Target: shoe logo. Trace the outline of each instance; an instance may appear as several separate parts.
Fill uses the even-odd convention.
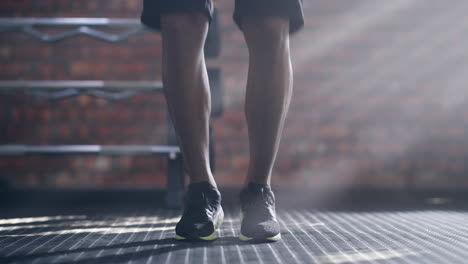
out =
[[[204,225],[205,224],[197,223],[195,225],[196,229],[201,229]]]

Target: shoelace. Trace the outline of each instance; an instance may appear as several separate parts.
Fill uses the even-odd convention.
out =
[[[261,189],[259,194],[252,194],[254,193],[247,194],[247,197],[244,197],[243,206],[243,210],[247,212],[253,212],[259,216],[267,217],[271,216],[273,212],[270,211],[274,205],[274,199],[272,193],[268,189],[262,188]]]

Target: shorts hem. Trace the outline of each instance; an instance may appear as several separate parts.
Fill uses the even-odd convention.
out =
[[[213,17],[213,10],[212,8],[208,9],[207,8],[195,9],[183,9],[177,8],[179,9],[173,9],[163,10],[155,14],[148,14],[148,12],[143,11],[140,20],[142,24],[154,30],[162,31],[161,30],[161,16],[163,15],[179,13],[201,13],[207,16],[208,20],[208,23],[211,24]]]
[[[238,14],[234,13],[233,15],[233,19],[235,23],[240,30],[242,30],[241,22],[241,18],[244,17],[250,16],[259,17],[283,17],[287,19],[289,19],[289,34],[293,34],[299,31],[304,25],[304,19],[302,18],[292,17],[287,15],[279,14],[251,14]]]

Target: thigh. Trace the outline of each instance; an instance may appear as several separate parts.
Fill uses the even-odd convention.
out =
[[[143,0],[143,10],[141,16],[141,20],[143,24],[153,29],[160,30],[161,28],[161,15],[173,13],[193,13],[197,12],[205,14],[208,16],[210,22],[211,22],[213,13],[213,5],[212,0]]]
[[[290,33],[294,33],[304,26],[304,22],[303,7],[303,0],[235,0],[235,8],[233,18],[238,27],[242,29],[242,18],[246,16],[276,16],[285,17],[289,19]]]

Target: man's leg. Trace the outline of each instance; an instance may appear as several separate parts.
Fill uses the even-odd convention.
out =
[[[250,154],[250,162],[247,174],[247,182],[253,182],[270,186],[273,165],[277,154],[281,136],[292,93],[292,69],[289,50],[289,24],[287,18],[279,17],[243,17],[242,22],[242,28],[249,51],[249,66],[245,105],[245,111],[248,127]]]
[[[208,28],[208,19],[206,14],[195,12],[191,13],[172,13],[161,16],[161,22],[163,42],[163,74],[164,92],[170,113],[184,158],[185,168],[190,177],[191,182],[188,187],[182,216],[176,227],[176,240],[197,240],[210,241],[217,238],[216,230],[221,225],[224,215],[221,205],[221,196],[217,188],[210,168],[208,148],[209,124],[211,106],[209,85],[203,50]]]
[[[249,66],[245,107],[245,112],[248,126],[250,153],[250,161],[246,179],[247,184],[242,190],[240,194],[241,211],[242,215],[240,239],[246,241],[252,240],[267,241],[276,241],[281,238],[280,227],[276,218],[275,207],[275,196],[270,187],[272,169],[278,150],[281,135],[291,98],[292,88],[292,72],[289,51],[289,19],[277,16],[265,16],[251,17],[247,16],[242,18],[242,28],[249,51]]]
[[[163,76],[164,90],[169,110],[183,155],[186,169],[192,183],[208,181],[212,185],[217,187],[210,169],[208,148],[209,140],[209,123],[211,108],[211,102],[209,85],[203,49],[208,29],[208,19],[206,15],[201,13],[175,13],[161,16],[161,20],[163,43]]]

